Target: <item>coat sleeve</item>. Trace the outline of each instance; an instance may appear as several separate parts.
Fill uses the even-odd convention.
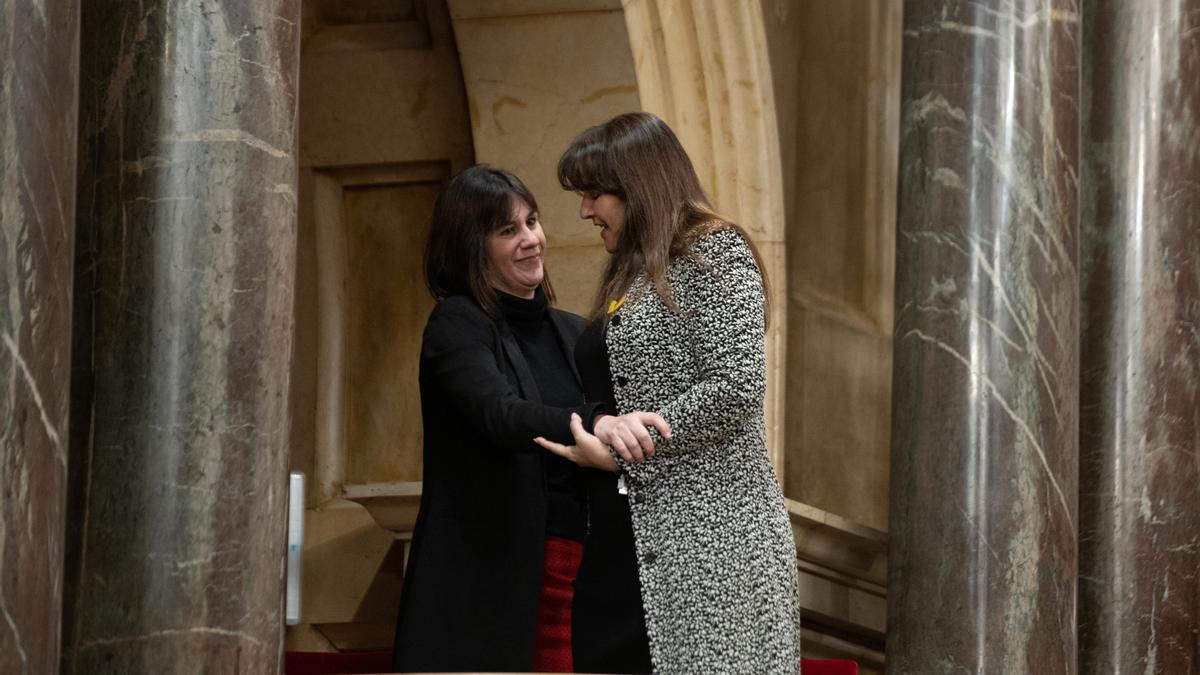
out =
[[[549,406],[521,398],[500,368],[492,322],[482,311],[462,299],[448,299],[440,302],[431,315],[424,333],[420,363],[421,373],[422,405],[447,406],[450,419],[456,419],[467,429],[500,449],[514,451],[547,452],[531,440],[541,435],[562,444],[574,442],[569,426],[570,413],[577,412],[586,418],[590,413],[590,405],[565,408]]]
[[[750,423],[762,417],[766,387],[764,297],[762,277],[748,245],[737,231],[723,230],[707,236],[697,243],[696,250],[711,270],[689,262],[687,271],[673,288],[679,301],[690,345],[689,349],[699,372],[693,384],[656,410],[672,427],[672,440],[662,441],[651,428],[656,444],[656,457],[692,452],[727,443]],[[657,462],[653,458],[640,465],[619,464],[635,479],[647,480],[652,477]]]

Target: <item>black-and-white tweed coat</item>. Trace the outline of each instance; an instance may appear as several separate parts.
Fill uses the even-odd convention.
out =
[[[762,279],[746,241],[735,231],[726,229],[706,234],[694,243],[694,256],[673,260],[667,273],[679,314],[671,313],[643,277],[636,280],[622,305],[611,315],[606,335],[616,403],[621,413],[637,410],[657,411],[672,425],[672,440],[658,443],[657,454],[640,466],[621,463],[628,489],[652,660],[657,673],[796,673],[799,666],[799,624],[796,557],[793,537],[782,495],[767,455],[764,437],[765,360]]]

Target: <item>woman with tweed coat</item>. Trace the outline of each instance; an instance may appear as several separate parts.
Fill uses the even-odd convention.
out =
[[[654,410],[671,425],[672,432],[643,463],[632,464],[586,431],[586,421],[572,420],[577,445],[569,446],[538,440],[546,447],[583,465],[618,471],[616,487],[624,496],[635,549],[629,556],[640,592],[650,662],[655,672],[797,673],[799,665],[799,622],[795,547],[782,495],[767,454],[764,433],[766,291],[761,262],[745,231],[713,212],[691,162],[674,134],[662,120],[648,113],[629,113],[582,132],[563,155],[558,168],[561,185],[581,194],[581,216],[597,225],[610,259],[593,311],[592,322],[576,347],[576,359],[588,397],[607,388],[615,412]],[[590,552],[612,546],[588,536],[577,586],[575,650],[577,662],[590,633],[579,630],[590,609],[581,606]],[[589,387],[585,349],[587,331],[597,332],[597,354],[607,354],[607,387]]]

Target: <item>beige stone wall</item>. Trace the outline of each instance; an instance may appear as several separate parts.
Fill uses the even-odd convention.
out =
[[[524,180],[540,203],[541,221],[547,235],[547,266],[561,308],[583,314],[590,308],[607,257],[595,227],[579,218],[579,198],[560,189],[555,175],[558,158],[577,133],[616,115],[639,107],[636,77],[620,0],[449,0],[470,109],[476,160],[508,168]]]
[[[421,270],[428,212],[442,186],[436,174],[434,180],[388,185],[360,186],[344,191],[345,231],[357,233],[347,238],[345,287],[346,344],[352,346],[345,358],[345,445],[354,451],[347,456],[346,483],[421,481],[423,436],[420,421],[420,400],[412,394],[417,381],[421,331],[420,318],[428,315],[434,304],[423,283],[414,282],[414,270]]]
[[[473,162],[470,123],[450,19],[442,2],[410,2],[371,12],[370,2],[353,12],[344,4],[314,1],[305,4],[301,67],[300,110],[301,203],[297,281],[297,334],[294,396],[293,464],[310,475],[309,506],[317,506],[340,496],[344,484],[417,479],[419,475],[419,423],[409,402],[416,387],[415,355],[409,347],[417,344],[429,306],[420,266],[420,250],[433,198],[442,180]]]
[[[361,505],[343,499],[344,490],[358,485],[395,484],[421,480],[421,440],[416,365],[421,332],[432,303],[425,288],[421,264],[423,242],[434,197],[447,177],[473,162],[471,123],[449,15],[443,2],[351,3],[311,0],[304,5],[300,100],[300,219],[296,290],[296,339],[293,384],[293,466],[308,475],[302,625],[287,629],[288,649],[376,647],[389,642],[402,580],[404,542],[378,525]]]
[[[784,196],[787,271],[785,489],[795,528],[800,562],[805,655],[812,658],[855,658],[863,673],[883,672],[883,642],[886,631],[886,534],[888,512],[895,194],[902,3],[898,0],[831,2],[823,0],[761,0],[773,78]]]
[[[786,475],[784,488],[788,497],[882,531],[887,528],[892,332],[895,183],[898,119],[901,3],[897,0],[830,2],[822,0],[762,0],[774,79],[785,197],[788,278]]]

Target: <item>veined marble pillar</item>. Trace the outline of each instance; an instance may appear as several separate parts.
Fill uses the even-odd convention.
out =
[[[55,673],[59,652],[70,364],[71,298],[73,260],[79,7],[74,0],[46,3],[23,0],[0,0],[0,673]]]
[[[1079,15],[1072,0],[1018,0],[998,4],[959,0],[911,0],[905,7],[902,77],[902,110],[897,241],[887,663],[893,673],[1009,672],[1074,673],[1076,669],[1075,623],[1078,448],[1078,227]]]
[[[1183,673],[1200,671],[1200,0],[1157,0],[1153,2],[1083,1],[1084,48],[1082,250],[1082,293],[1079,656],[1082,673]]]
[[[276,673],[281,667],[289,422],[287,399],[291,355],[296,221],[296,146],[299,0],[215,3],[186,0],[87,3],[83,15],[78,269],[92,289],[77,310],[77,330],[90,330],[90,343],[78,347],[77,377],[90,368],[93,377],[72,401],[83,413],[74,432],[92,440],[72,448],[87,475],[71,515],[79,537],[68,574],[69,637],[64,646],[65,673]]]

